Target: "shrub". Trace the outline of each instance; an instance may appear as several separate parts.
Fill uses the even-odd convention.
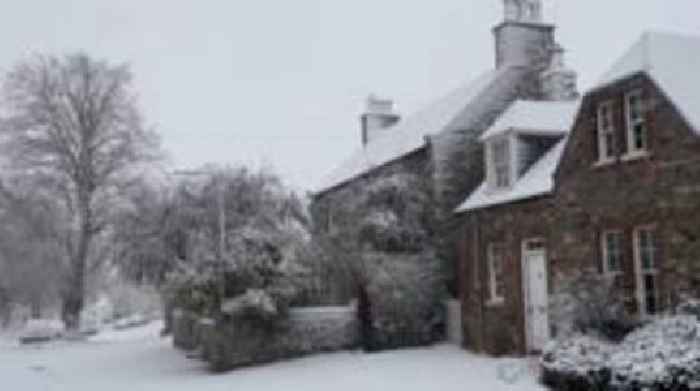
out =
[[[700,321],[700,299],[696,299],[687,297],[678,305],[677,312],[682,315],[688,315],[695,316]]]
[[[550,298],[550,320],[556,331],[557,336],[564,337],[580,334],[592,334],[601,338],[617,342],[621,340],[640,324],[628,316],[624,307],[623,296],[617,289],[614,276],[603,275],[593,270],[583,270],[568,276],[560,276],[555,280],[554,291]]]
[[[578,336],[565,339],[552,344],[545,351],[541,361],[543,382],[557,390],[574,390],[595,389],[625,391],[648,390],[692,390],[700,387],[700,324],[696,318],[691,316],[677,316],[657,320],[629,334],[621,343],[613,344],[589,336]]]
[[[374,348],[381,349],[421,345],[433,342],[439,337],[438,328],[442,323],[443,315],[441,311],[440,296],[442,285],[441,275],[432,259],[426,259],[427,255],[412,255],[392,256],[382,253],[374,253],[367,256],[371,271],[368,287],[368,293],[371,304],[371,313]]]

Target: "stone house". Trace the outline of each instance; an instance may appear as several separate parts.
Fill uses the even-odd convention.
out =
[[[700,39],[647,32],[577,104],[564,108],[552,103],[526,103],[542,107],[523,110],[519,102],[505,112],[510,121],[496,123],[482,137],[486,154],[486,181],[457,209],[462,221],[459,270],[465,346],[493,354],[527,353],[540,350],[556,331],[550,327],[548,305],[550,296],[562,277],[587,268],[611,277],[629,313],[643,319],[672,308],[682,293],[697,289],[700,278],[700,78],[695,74],[700,64]]]
[[[402,118],[395,112],[393,102],[372,96],[368,99],[366,112],[361,115],[360,128],[362,146],[329,173],[313,193],[311,210],[318,229],[322,231],[332,230],[343,217],[342,203],[373,183],[400,173],[407,173],[428,179],[436,217],[432,229],[441,239],[437,249],[453,266],[456,262],[455,243],[450,237],[453,230],[445,228],[454,220],[453,209],[483,180],[482,153],[478,140],[481,134],[497,120],[514,101],[521,99],[555,101],[565,101],[577,98],[576,74],[563,65],[563,49],[555,40],[555,26],[543,22],[540,0],[504,0],[504,20],[493,28],[495,40],[495,67],[412,115]]]

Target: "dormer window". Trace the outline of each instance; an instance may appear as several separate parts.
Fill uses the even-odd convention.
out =
[[[644,116],[643,102],[641,90],[636,90],[626,95],[625,99],[627,134],[627,138],[628,154],[636,154],[645,153],[648,147],[647,132],[647,128]]]
[[[614,121],[613,106],[612,102],[604,102],[598,106],[597,116],[598,122],[597,128],[598,134],[598,140],[599,162],[608,162],[614,159],[615,155],[615,134]]]
[[[499,140],[492,142],[492,161],[495,187],[500,189],[509,187],[511,183],[511,174],[510,165],[511,161],[510,152],[510,143],[508,138]]]

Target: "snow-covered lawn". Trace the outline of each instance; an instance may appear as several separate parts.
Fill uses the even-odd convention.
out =
[[[149,390],[177,391],[252,390],[276,391],[351,390],[399,390],[403,391],[426,390],[458,391],[473,390],[488,391],[511,390],[526,391],[543,389],[535,382],[533,362],[515,359],[495,359],[473,356],[457,348],[444,345],[431,348],[406,350],[369,355],[358,352],[347,352],[322,355],[258,367],[242,369],[221,375],[207,373],[202,363],[189,359],[171,347],[170,340],[158,338],[159,324],[153,324],[142,328],[119,332],[109,332],[82,343],[57,342],[43,347],[0,346],[0,388],[10,390],[130,391]]]

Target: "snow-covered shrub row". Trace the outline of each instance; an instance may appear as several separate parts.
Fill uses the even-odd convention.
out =
[[[626,391],[639,390],[689,390],[700,389],[700,324],[696,318],[691,316],[677,316],[656,320],[631,333],[620,343],[609,343],[599,339],[585,336],[572,337],[552,343],[545,351],[541,361],[543,382],[558,390],[595,389]]]
[[[290,310],[287,318],[282,322],[276,324],[274,329],[261,328],[250,322],[240,322],[230,319],[215,324],[200,325],[199,330],[204,358],[208,361],[212,370],[217,371],[229,370],[242,366],[264,363],[318,352],[333,351],[354,347],[358,342],[358,330],[355,306],[346,307],[325,307],[297,308]]]

